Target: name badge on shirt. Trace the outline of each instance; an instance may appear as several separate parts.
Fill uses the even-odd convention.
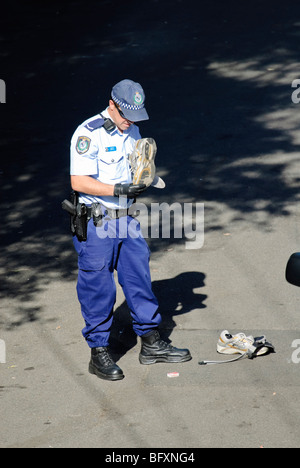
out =
[[[117,147],[115,146],[111,146],[113,147],[105,147],[105,151],[108,152],[112,152],[117,151]]]

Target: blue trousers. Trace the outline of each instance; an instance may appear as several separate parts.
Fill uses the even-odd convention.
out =
[[[88,231],[87,242],[80,242],[74,236],[74,245],[78,255],[78,265],[79,269],[77,291],[83,317],[86,325],[82,332],[90,348],[108,346],[111,327],[113,320],[113,310],[116,300],[116,287],[114,279],[114,270],[117,270],[119,284],[121,285],[133,320],[133,329],[139,337],[158,327],[162,319],[158,311],[158,302],[153,293],[149,265],[150,252],[147,244],[141,233],[139,222],[135,219],[128,216],[115,220],[103,220],[102,226],[96,228],[92,219],[88,225]]]

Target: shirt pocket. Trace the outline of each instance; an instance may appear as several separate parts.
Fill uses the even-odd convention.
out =
[[[119,157],[119,156],[114,158],[113,157],[109,158],[99,158],[98,163],[99,179],[104,178],[107,180],[116,180],[121,178],[124,174],[125,165],[124,162],[124,156]]]

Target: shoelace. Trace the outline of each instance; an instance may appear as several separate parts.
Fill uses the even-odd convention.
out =
[[[104,366],[108,367],[109,366],[114,364],[114,362],[112,358],[107,350],[100,352],[101,357],[103,360]]]
[[[169,344],[163,340],[159,340],[159,345],[166,349],[170,350],[170,351],[174,349],[174,347],[170,344]]]
[[[250,347],[253,343],[254,339],[251,337],[247,337],[244,333],[240,333],[240,334],[234,336],[233,338],[236,338],[232,342],[233,345],[237,345],[238,349],[240,347],[239,344],[240,343],[242,342],[243,344],[250,345]]]
[[[201,361],[197,364],[202,365],[208,365],[219,364],[223,364],[237,361],[242,359],[246,357],[247,355],[247,353],[244,353],[235,358],[229,360],[221,361]]]

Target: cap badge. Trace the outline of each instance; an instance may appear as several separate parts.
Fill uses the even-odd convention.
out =
[[[135,104],[139,105],[139,106],[143,104],[143,98],[141,94],[139,94],[141,93],[137,91],[134,96],[133,101],[134,99]]]

